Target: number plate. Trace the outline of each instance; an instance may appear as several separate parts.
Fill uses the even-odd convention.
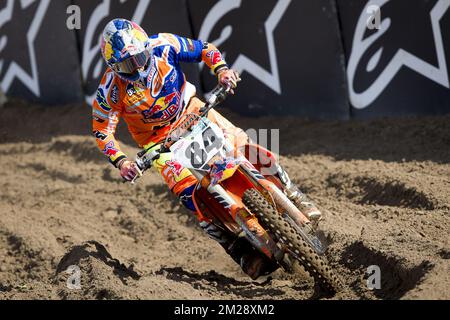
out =
[[[174,159],[180,163],[183,166],[189,169],[201,170],[205,171],[209,170],[208,162],[216,155],[220,152],[224,145],[225,139],[223,132],[217,125],[209,121],[207,123],[200,121],[200,123],[194,127],[191,133],[174,144],[170,149],[174,156]]]

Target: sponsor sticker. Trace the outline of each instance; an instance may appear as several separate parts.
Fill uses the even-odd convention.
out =
[[[104,91],[101,87],[97,91],[96,101],[97,101],[99,105],[104,111],[108,112],[112,109],[111,108],[108,103],[105,96]]]
[[[220,52],[217,50],[213,50],[215,51],[209,51],[206,56],[210,59],[211,63],[213,66],[222,61],[222,57]]]
[[[150,109],[142,111],[142,114],[144,119],[143,120],[144,123],[149,123],[157,121],[164,121],[169,120],[178,112],[179,108],[180,94],[175,89],[172,93],[164,97],[159,98]]]
[[[94,109],[93,110],[93,115],[94,115],[101,118],[106,120],[107,118],[108,120],[108,114],[106,114],[98,110]]]
[[[97,130],[93,132],[94,136],[98,139],[102,140],[103,141],[107,138],[107,134],[101,132]]]
[[[94,120],[100,123],[104,123],[106,121],[98,117],[93,115],[93,120]]]
[[[108,142],[103,150],[103,153],[107,156],[109,157],[114,156],[118,153],[118,149],[115,148],[115,145],[113,141],[109,141],[111,142]]]
[[[184,169],[180,163],[175,160],[166,161],[166,165],[170,167],[172,172],[177,176],[180,176],[183,170]]]
[[[195,47],[192,40],[191,39],[187,39],[188,43],[188,47],[189,51],[195,51]]]
[[[115,84],[112,89],[110,95],[111,101],[115,104],[119,103],[118,102],[119,96],[119,90],[117,85]]]

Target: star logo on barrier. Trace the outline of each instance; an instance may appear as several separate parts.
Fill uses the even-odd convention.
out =
[[[279,94],[282,92],[278,66],[278,62],[274,37],[274,32],[291,2],[291,0],[278,0],[276,4],[264,24],[264,29],[266,37],[266,42],[270,65],[269,71],[243,53],[239,54],[231,67],[240,73],[247,72],[263,83],[274,91]],[[213,6],[205,18],[199,32],[199,39],[209,41],[213,29],[220,20],[227,14],[233,10],[241,7],[242,0],[221,0]],[[219,38],[212,41],[215,45],[219,46],[229,39],[233,31],[233,27],[229,25],[223,28]]]
[[[1,88],[4,92],[8,92],[14,80],[18,79],[35,95],[39,97],[40,95],[38,72],[34,42],[39,31],[44,17],[50,4],[50,0],[15,0],[7,0],[6,6],[0,12],[0,52],[1,56],[0,63],[0,71],[1,79],[0,84]],[[21,53],[18,48],[25,48],[27,51],[24,60],[19,62],[17,59],[22,57]],[[30,26],[22,23],[27,19],[22,16],[33,16]],[[24,67],[27,63],[32,72],[27,72]],[[30,11],[35,12],[30,15]],[[12,28],[7,30],[8,26]]]
[[[435,4],[432,8],[430,12],[419,12],[415,14],[426,15],[431,24],[430,30],[432,34],[427,38],[434,47],[437,59],[437,67],[411,53],[407,48],[402,47],[398,48],[393,52],[385,54],[390,48],[380,47],[367,62],[366,71],[370,73],[378,69],[383,68],[381,72],[371,84],[368,88],[360,92],[356,92],[355,85],[355,77],[362,61],[364,61],[365,54],[371,51],[373,45],[379,43],[382,36],[389,36],[389,30],[399,25],[395,25],[396,21],[390,18],[384,18],[378,31],[366,36],[367,27],[366,23],[367,17],[366,13],[369,6],[375,5],[381,8],[382,12],[385,5],[390,4],[390,0],[370,0],[366,5],[359,19],[354,35],[351,54],[348,63],[347,72],[350,95],[350,99],[353,106],[357,109],[363,109],[367,107],[371,104],[380,96],[403,67],[407,67],[412,70],[446,88],[450,88],[449,78],[442,32],[440,24],[441,21],[450,8],[450,0],[436,0]],[[393,56],[386,65],[380,68],[380,63],[386,56]],[[415,36],[414,32],[407,30],[411,35]]]

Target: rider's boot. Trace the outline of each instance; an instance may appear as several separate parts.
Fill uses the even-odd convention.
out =
[[[260,252],[252,247],[252,246],[244,236],[238,236],[238,237],[213,223],[202,221],[200,224],[201,228],[206,232],[208,236],[219,243],[236,263],[238,263],[244,272],[254,280],[261,276],[270,274],[278,268],[278,265],[270,260]]]
[[[309,218],[309,220],[316,222],[320,220],[322,214],[313,201],[312,201],[303,193],[299,189],[291,180],[288,175],[286,171],[278,164],[276,164],[277,173],[277,177],[279,178],[283,185],[285,193],[292,202],[296,205],[299,210]]]

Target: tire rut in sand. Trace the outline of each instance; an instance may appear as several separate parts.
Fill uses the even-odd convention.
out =
[[[359,176],[353,177],[347,174],[333,174],[327,178],[328,187],[335,188],[338,196],[344,196],[357,204],[366,205],[376,204],[386,206],[401,207],[415,209],[434,210],[436,206],[436,202],[427,195],[413,187],[409,187],[400,181],[392,180],[380,181],[379,178],[364,176]]]
[[[61,154],[68,155],[73,158],[77,161],[91,161],[97,163],[104,163],[105,159],[99,151],[95,143],[95,141],[92,137],[92,140],[79,137],[62,138],[64,137],[60,138],[52,139],[48,146],[48,152],[58,153]]]
[[[400,299],[411,290],[415,288],[422,282],[424,278],[435,266],[430,262],[425,260],[418,265],[414,265],[406,259],[395,255],[386,253],[373,248],[358,240],[348,244],[342,247],[342,251],[331,250],[330,254],[333,258],[334,262],[344,268],[345,280],[349,285],[354,293],[358,296],[365,299],[375,298],[382,299]],[[381,288],[373,290],[368,289],[367,281],[369,276],[368,271],[368,266],[378,266],[380,269],[380,280]]]
[[[128,285],[129,281],[141,279],[141,275],[135,271],[133,265],[127,266],[111,256],[107,249],[103,245],[96,241],[88,241],[80,245],[73,246],[61,259],[57,267],[54,282],[59,285],[59,289],[58,294],[60,298],[65,299],[71,298],[82,299],[90,298],[97,299],[115,299],[120,298],[120,287],[123,285]],[[69,276],[66,272],[70,266],[76,266],[80,268],[81,282],[81,290],[72,290],[67,287],[67,281]]]
[[[28,164],[18,165],[18,169],[23,170],[32,170],[35,175],[39,178],[45,177],[50,179],[54,181],[59,180],[67,182],[73,184],[81,184],[86,182],[81,173],[77,175],[72,175],[62,170],[58,170],[53,168],[49,168],[44,165],[40,163],[32,163]]]
[[[283,296],[286,292],[278,288],[271,288],[271,277],[267,278],[264,282],[246,281],[240,281],[218,273],[213,270],[205,272],[199,273],[192,271],[187,271],[180,267],[175,267],[171,268],[167,267],[163,267],[155,274],[164,276],[168,279],[177,282],[182,282],[189,283],[195,290],[209,290],[212,288],[217,291],[227,294],[233,294],[240,297],[249,299],[250,298],[273,296],[271,297]]]

